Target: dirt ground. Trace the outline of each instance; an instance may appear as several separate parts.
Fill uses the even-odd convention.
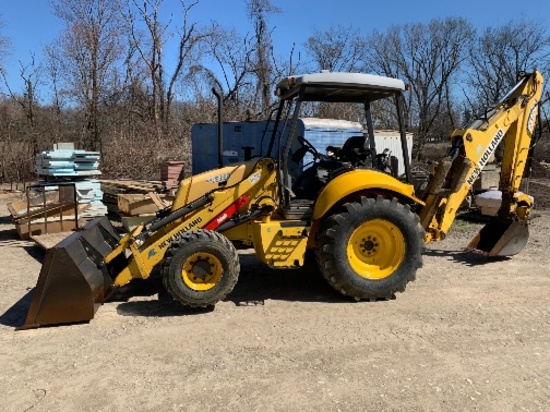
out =
[[[0,203],[0,280],[0,383],[3,411],[409,411],[550,411],[550,264],[550,211],[537,210],[530,226],[531,237],[525,250],[514,258],[493,260],[461,251],[481,225],[460,219],[446,240],[429,246],[415,282],[393,300],[385,302],[350,302],[331,289],[316,271],[275,271],[266,269],[249,253],[241,254],[242,273],[235,291],[212,311],[190,311],[158,294],[159,280],[136,282],[101,307],[91,323],[15,332],[14,327],[23,322],[44,253],[30,242],[17,240],[5,209],[6,195]]]

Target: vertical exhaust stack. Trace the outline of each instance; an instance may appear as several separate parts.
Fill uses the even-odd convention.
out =
[[[221,93],[214,88],[212,88],[212,93],[216,96],[218,103],[218,168],[223,168],[223,102]]]
[[[113,281],[104,258],[108,254],[116,247],[119,237],[105,216],[91,221],[80,231],[75,232],[48,251],[43,264],[24,325],[17,329],[25,329],[35,328],[46,325],[54,325],[89,321],[93,318],[98,307],[110,296],[114,289]],[[124,256],[118,256],[116,260]]]

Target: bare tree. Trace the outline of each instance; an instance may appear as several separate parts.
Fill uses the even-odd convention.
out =
[[[7,74],[3,63],[6,56],[8,54],[11,43],[10,39],[1,35],[1,31],[4,27],[4,22],[0,15],[0,74],[4,80],[4,83],[7,83],[6,78],[7,80]]]
[[[44,48],[46,72],[50,80],[53,110],[55,117],[55,123],[56,128],[54,132],[56,136],[60,137],[62,126],[62,112],[63,100],[61,90],[63,68],[61,59],[59,57],[56,52],[57,48],[48,45]]]
[[[184,0],[179,0],[181,5],[183,18],[177,35],[178,43],[174,69],[168,73],[165,63],[164,47],[169,39],[174,35],[169,30],[172,21],[165,23],[160,20],[160,10],[164,0],[145,0],[141,2],[137,0],[132,0],[134,8],[137,12],[137,17],[145,26],[146,34],[141,33],[138,28],[139,23],[135,17],[132,26],[132,34],[136,48],[147,69],[151,88],[151,106],[152,116],[159,132],[162,124],[167,125],[170,119],[170,112],[175,95],[175,88],[183,73],[185,67],[189,67],[196,58],[195,54],[199,52],[199,44],[211,35],[210,31],[200,28],[196,22],[191,22],[189,15],[193,8],[198,4],[199,0],[187,4]]]
[[[51,2],[55,14],[66,24],[58,43],[51,46],[57,48],[56,53],[62,57],[66,91],[72,90],[75,102],[83,106],[85,122],[82,139],[83,146],[88,149],[102,151],[102,100],[107,92],[106,85],[116,69],[123,47],[121,41],[122,31],[126,26],[123,19],[123,9],[121,0],[56,0]]]
[[[35,115],[37,103],[35,93],[37,78],[39,70],[35,62],[34,55],[31,55],[31,63],[25,65],[20,60],[20,69],[19,74],[21,79],[24,83],[25,87],[23,94],[19,95],[12,91],[7,79],[6,75],[2,73],[5,85],[11,98],[17,103],[23,112],[27,121],[28,131],[31,140],[32,154],[34,157],[38,152],[38,144],[35,130],[36,124],[36,119]]]
[[[390,76],[402,78],[412,86],[407,101],[407,112],[409,117],[409,125],[415,125],[416,158],[421,156],[423,143],[429,136],[436,121],[440,117],[442,112],[447,112],[451,131],[454,126],[455,118],[449,115],[453,113],[451,96],[452,86],[458,78],[462,65],[467,57],[467,49],[474,36],[474,31],[470,24],[461,18],[432,19],[428,24],[411,24],[391,27],[386,33],[374,32],[369,38],[369,63],[374,71]],[[414,123],[410,119],[417,119]]]
[[[273,48],[272,37],[273,28],[269,27],[268,19],[270,15],[281,12],[268,0],[247,0],[248,14],[254,33],[241,35],[235,28],[223,28],[217,24],[213,24],[212,35],[206,43],[207,51],[204,62],[193,66],[193,76],[200,75],[207,85],[216,87],[222,90],[226,116],[234,120],[248,120],[265,119],[271,111],[274,103],[272,93],[274,84],[282,74],[288,74],[294,70],[297,64],[293,62],[294,52],[294,45],[288,62],[281,61],[275,57]],[[216,64],[212,65],[213,60]]]
[[[4,71],[2,63],[3,59],[8,52],[10,47],[11,43],[10,39],[4,36],[0,35],[0,71]],[[4,27],[4,22],[0,15],[0,29],[1,31]]]
[[[477,39],[471,43],[469,58],[471,69],[466,82],[471,88],[476,99],[469,101],[469,108],[475,110],[488,106],[499,100],[517,81],[517,75],[519,71],[536,69],[545,72],[550,68],[550,37],[545,26],[539,22],[521,20],[516,22],[512,21],[502,25],[485,29]]]
[[[361,37],[360,33],[358,29],[354,29],[350,26],[330,26],[326,31],[315,30],[304,45],[311,58],[315,67],[308,69],[312,71],[319,70],[327,70],[337,72],[341,71],[348,72],[359,71],[363,70],[366,53],[365,39]],[[356,104],[310,103],[309,113],[316,117],[340,119],[345,120],[365,122],[363,114],[364,110]]]
[[[273,60],[274,58],[272,35],[273,29],[268,26],[268,17],[273,14],[280,13],[280,9],[273,5],[270,0],[248,0],[247,3],[249,16],[254,28],[255,50],[254,68],[256,79],[256,88],[254,102],[254,106],[258,108],[255,117],[264,118],[270,112],[272,105],[272,94],[274,78]]]
[[[200,84],[200,79],[204,80],[207,87],[205,91],[196,89],[195,99],[199,97],[208,99],[212,97],[210,89],[214,87],[222,92],[226,119],[241,120],[250,119],[251,113],[255,113],[256,73],[254,38],[240,35],[235,29],[225,29],[214,23],[212,34],[206,43],[206,61],[211,64],[198,64],[192,67],[191,73],[195,81],[191,82],[196,85]]]
[[[351,27],[337,26],[331,26],[325,31],[315,30],[312,36],[309,37],[305,45],[306,48],[312,56],[316,65],[316,69],[334,71],[356,71],[360,70],[365,66],[366,52],[367,48],[365,39],[360,34],[359,30]]]

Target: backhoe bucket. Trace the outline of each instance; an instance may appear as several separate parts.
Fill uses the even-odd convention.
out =
[[[506,222],[495,220],[487,223],[470,243],[468,246],[469,249],[491,256],[511,256],[517,254],[522,250],[528,241],[529,235],[527,220],[523,220]]]
[[[75,232],[48,251],[43,264],[24,325],[18,329],[36,328],[40,326],[81,322],[92,320],[97,309],[109,296],[113,290],[113,283],[103,259],[118,244],[119,238],[106,216],[92,220],[81,230]]]

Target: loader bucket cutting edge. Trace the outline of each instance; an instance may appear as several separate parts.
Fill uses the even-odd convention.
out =
[[[94,316],[97,309],[110,295],[114,289],[113,282],[104,261],[104,256],[111,252],[120,239],[106,217],[101,217],[93,220],[84,226],[83,230],[75,232],[52,248],[47,251],[31,301],[25,322],[19,329],[28,329],[42,326],[82,322],[91,320]]]
[[[487,223],[470,243],[467,248],[474,251],[480,252],[489,256],[511,256],[519,253],[525,246],[529,237],[528,225],[526,220],[513,221],[509,222],[495,220]]]

